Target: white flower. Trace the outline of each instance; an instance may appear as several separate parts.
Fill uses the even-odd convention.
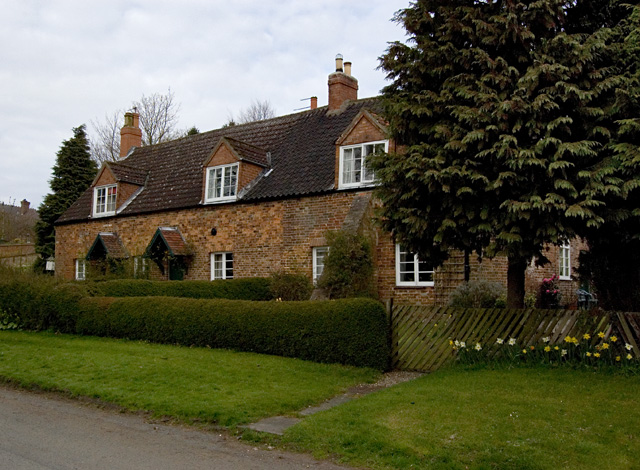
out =
[[[455,340],[454,343],[455,347],[458,348],[460,347],[460,342],[457,340]]]
[[[480,343],[476,343],[475,348],[474,346],[475,350],[480,351],[482,348]]]
[[[563,356],[567,355],[568,351],[566,349],[562,349],[561,351],[561,355]]]
[[[460,347],[462,348],[466,348],[466,343],[463,341],[460,342]]]
[[[632,345],[628,343],[627,344],[626,342],[625,347],[628,351],[632,350]]]
[[[543,338],[542,337],[542,341],[545,343],[549,343],[550,341],[550,337],[548,336]]]
[[[499,344],[503,344],[504,342],[505,341],[501,338],[497,338],[496,343]]]
[[[512,346],[516,344],[516,339],[514,338],[510,338],[508,342],[509,345]]]

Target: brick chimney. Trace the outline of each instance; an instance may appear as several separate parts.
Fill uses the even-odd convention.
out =
[[[24,198],[21,202],[21,209],[20,211],[21,215],[26,215],[29,211],[30,206],[30,202],[25,199]]]
[[[343,65],[343,58],[341,54],[336,55],[336,71],[329,75],[328,81],[329,95],[329,110],[339,109],[344,102],[348,100],[357,100],[358,81],[351,75],[351,62],[345,62]]]
[[[314,96],[310,98],[310,109],[317,109],[318,99],[316,96]]]
[[[139,116],[134,107],[134,112],[129,112],[125,113],[125,122],[120,132],[121,136],[120,153],[120,158],[125,157],[133,147],[140,147],[142,140],[142,133],[139,127]]]

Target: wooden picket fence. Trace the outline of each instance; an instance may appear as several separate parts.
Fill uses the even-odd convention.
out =
[[[514,338],[521,347],[539,344],[543,337],[550,337],[550,345],[561,344],[566,336],[581,338],[586,333],[592,334],[594,343],[598,341],[597,332],[605,332],[606,336],[617,335],[619,340],[632,345],[636,356],[640,356],[640,314],[630,313],[575,310],[503,309],[457,309],[437,307],[390,305],[391,338],[392,346],[392,368],[404,370],[433,371],[456,358],[450,340],[464,341],[471,346],[479,342],[489,356],[496,354],[499,346],[495,340]]]

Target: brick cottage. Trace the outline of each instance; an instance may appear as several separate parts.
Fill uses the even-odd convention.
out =
[[[368,234],[374,249],[375,277],[379,298],[419,304],[444,304],[452,290],[464,280],[465,258],[455,252],[446,264],[434,272],[432,268],[405,251],[373,223],[372,196],[374,176],[364,163],[367,155],[380,150],[396,151],[395,143],[388,139],[379,98],[357,99],[358,82],[351,74],[351,64],[336,58],[336,71],[328,77],[328,106],[317,108],[317,98],[312,98],[310,110],[276,118],[214,130],[155,145],[142,147],[137,113],[127,113],[121,133],[121,159],[103,165],[91,186],[56,222],[56,274],[67,279],[84,279],[90,269],[106,269],[127,259],[134,276],[155,279],[223,279],[267,276],[276,271],[303,273],[315,281],[321,273],[327,252],[326,231],[343,229]],[[548,248],[552,263],[543,269],[531,268],[528,273],[528,290],[533,292],[542,277],[560,273],[563,291],[569,300],[576,287],[570,276],[576,260],[576,245]],[[506,259],[498,258],[480,263],[471,256],[470,279],[486,279],[506,283]]]

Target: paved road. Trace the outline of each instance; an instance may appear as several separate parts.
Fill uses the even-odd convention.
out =
[[[233,437],[176,426],[171,426],[148,422],[143,417],[106,410],[47,394],[32,393],[0,386],[0,470],[181,470],[294,469],[337,470],[343,468],[326,462],[318,462],[305,455],[292,454],[250,446],[236,441]]]

